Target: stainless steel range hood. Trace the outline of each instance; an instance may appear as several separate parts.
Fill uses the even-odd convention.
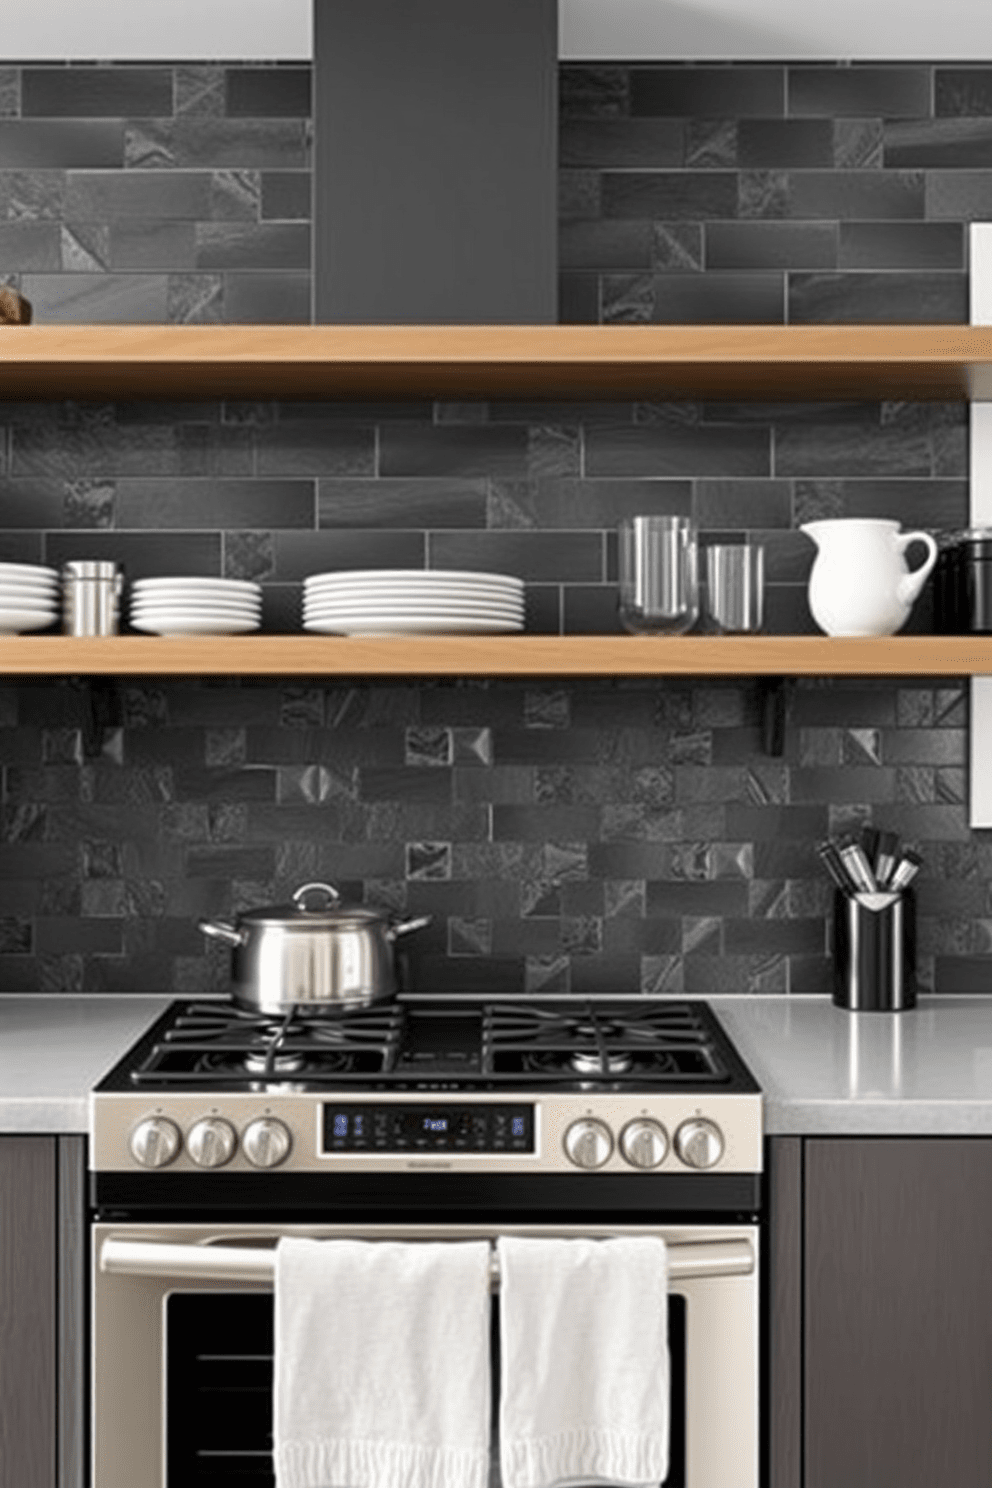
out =
[[[334,324],[542,324],[556,321],[557,0],[315,0],[314,320]]]

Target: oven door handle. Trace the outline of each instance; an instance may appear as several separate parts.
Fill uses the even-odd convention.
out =
[[[109,1274],[173,1278],[177,1280],[244,1282],[272,1285],[275,1271],[275,1249],[222,1246],[170,1244],[106,1237],[100,1249],[100,1270]],[[671,1280],[748,1275],[753,1274],[755,1267],[754,1249],[749,1239],[734,1239],[668,1245],[668,1271]],[[499,1289],[498,1261],[494,1250],[490,1264],[490,1285],[493,1292]]]

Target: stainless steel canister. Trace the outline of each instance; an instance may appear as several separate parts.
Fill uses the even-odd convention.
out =
[[[63,628],[65,634],[73,636],[104,636],[117,634],[119,629],[120,598],[123,586],[123,572],[114,562],[100,560],[70,560],[62,566]]]

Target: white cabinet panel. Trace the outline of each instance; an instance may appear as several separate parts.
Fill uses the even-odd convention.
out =
[[[992,828],[992,677],[973,678],[971,685],[970,752],[970,819],[972,827]],[[970,519],[973,526],[992,526],[992,403],[974,403],[970,410]],[[992,324],[992,223],[974,223],[969,230],[970,316],[972,324]]]

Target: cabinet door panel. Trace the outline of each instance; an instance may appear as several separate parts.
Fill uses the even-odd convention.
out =
[[[805,1442],[806,1488],[935,1488],[988,1488],[992,1473],[992,1143],[986,1139],[811,1139],[806,1146],[805,1181]]]
[[[56,1141],[45,1137],[0,1137],[0,1488],[53,1488],[56,1480]]]

